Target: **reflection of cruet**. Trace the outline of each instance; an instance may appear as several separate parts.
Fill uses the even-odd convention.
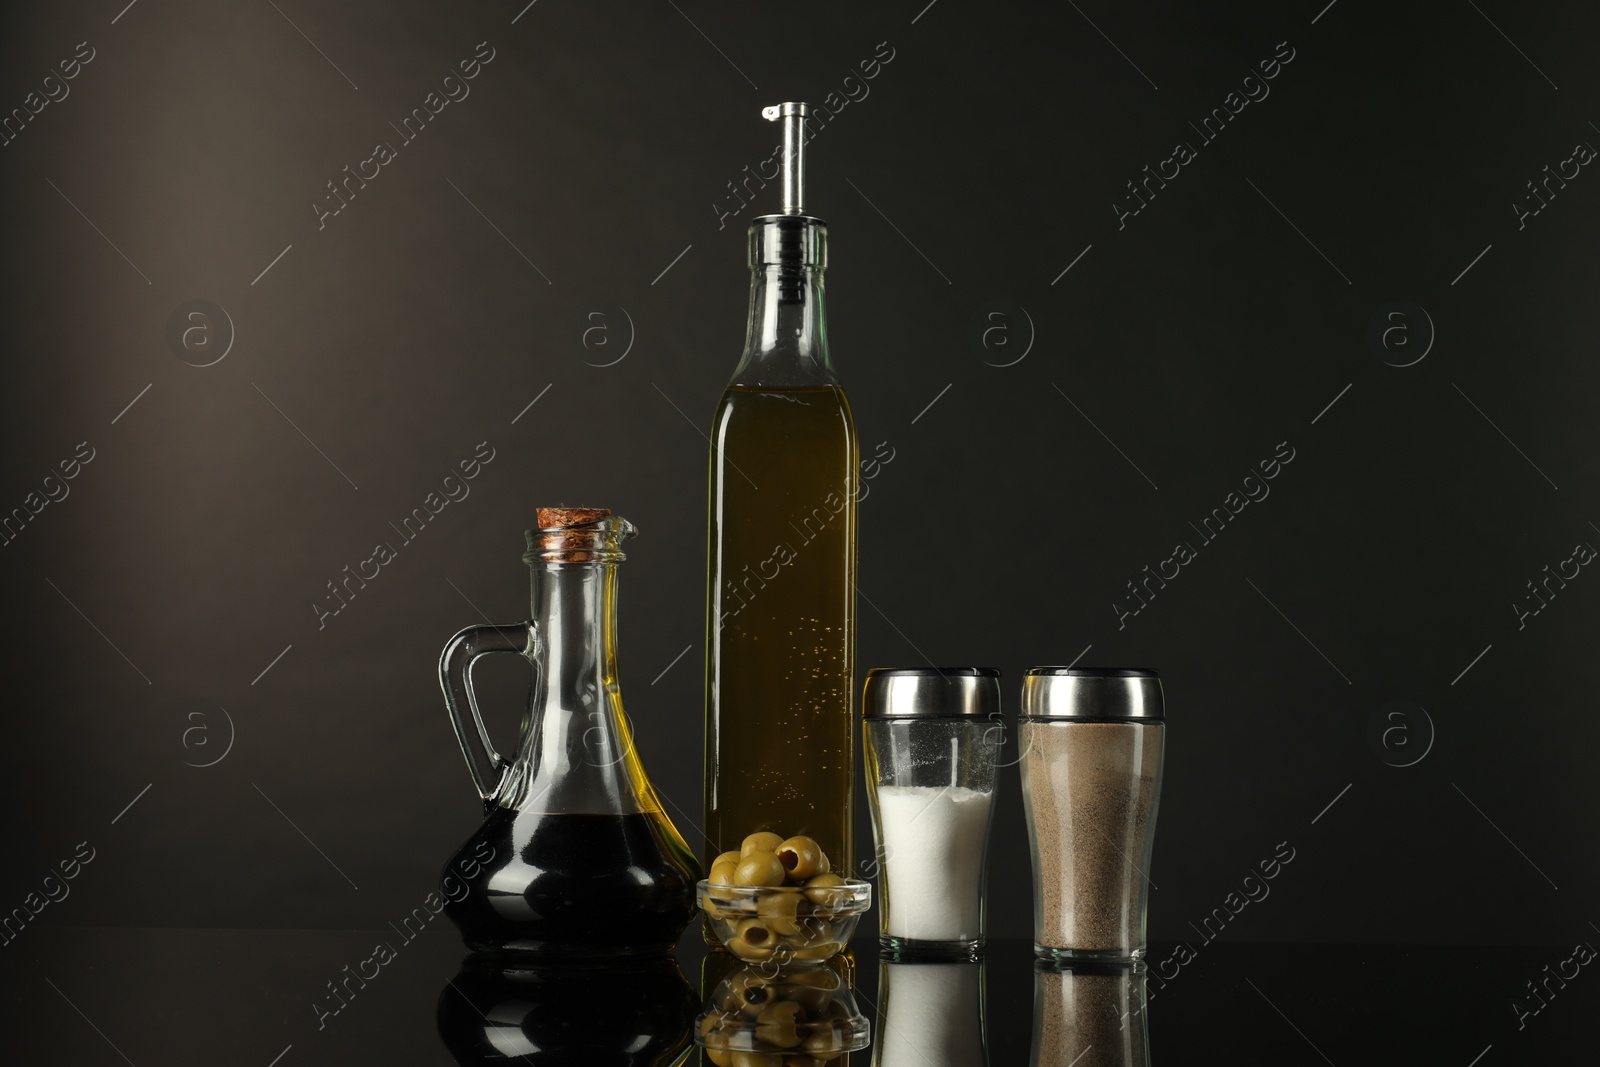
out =
[[[504,966],[470,955],[439,995],[436,1018],[441,1041],[463,1067],[496,1064],[662,1067],[682,1062],[698,1002],[673,958],[622,963]]]
[[[468,948],[556,957],[636,956],[669,953],[692,915],[699,870],[686,844],[664,811],[635,751],[622,704],[616,661],[616,591],[621,542],[636,529],[606,509],[540,508],[524,559],[532,569],[532,621],[512,625],[467,627],[450,640],[439,662],[440,680],[457,737],[489,817],[444,869],[446,911],[461,930]],[[514,760],[507,760],[494,749],[476,702],[470,667],[481,655],[510,651],[527,657],[535,668],[534,686]]]

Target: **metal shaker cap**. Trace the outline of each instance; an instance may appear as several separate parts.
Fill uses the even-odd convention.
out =
[[[942,668],[875,668],[868,671],[864,687],[862,704],[864,717],[868,719],[930,719],[998,716],[1001,710],[999,669],[984,667],[946,667]]]
[[[1023,683],[1021,714],[1022,719],[1116,722],[1163,722],[1165,718],[1163,694],[1158,671],[1144,668],[1091,668],[1035,667],[1028,670]]]

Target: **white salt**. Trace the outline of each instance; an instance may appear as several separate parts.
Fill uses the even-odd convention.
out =
[[[885,931],[891,937],[923,941],[970,941],[983,937],[980,891],[992,793],[957,786],[877,786],[884,864],[880,889],[888,915]]]

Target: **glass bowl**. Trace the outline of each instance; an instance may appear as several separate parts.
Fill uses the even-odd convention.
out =
[[[839,886],[809,888],[802,886],[761,887],[714,885],[704,878],[698,884],[698,902],[709,919],[717,939],[734,955],[746,961],[773,961],[780,964],[791,961],[824,960],[834,956],[848,944],[871,901],[871,884],[860,879],[847,879]]]
[[[825,961],[803,961],[780,967],[767,962],[743,964],[714,987],[698,1020],[694,1038],[714,1065],[729,1067],[737,1063],[804,1064],[815,1067],[868,1046],[871,1028],[858,1009],[849,984]]]

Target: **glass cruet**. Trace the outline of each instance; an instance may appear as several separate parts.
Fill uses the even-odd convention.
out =
[[[617,575],[622,541],[637,529],[607,509],[544,508],[527,536],[533,618],[521,624],[469,626],[451,638],[440,659],[439,676],[450,718],[488,817],[443,870],[440,886],[445,908],[471,950],[551,957],[625,957],[669,953],[693,914],[698,864],[666,814],[634,747],[621,695],[616,656]],[[510,761],[496,751],[480,713],[470,671],[474,662],[491,653],[518,653],[533,667],[533,686],[515,755]]]

